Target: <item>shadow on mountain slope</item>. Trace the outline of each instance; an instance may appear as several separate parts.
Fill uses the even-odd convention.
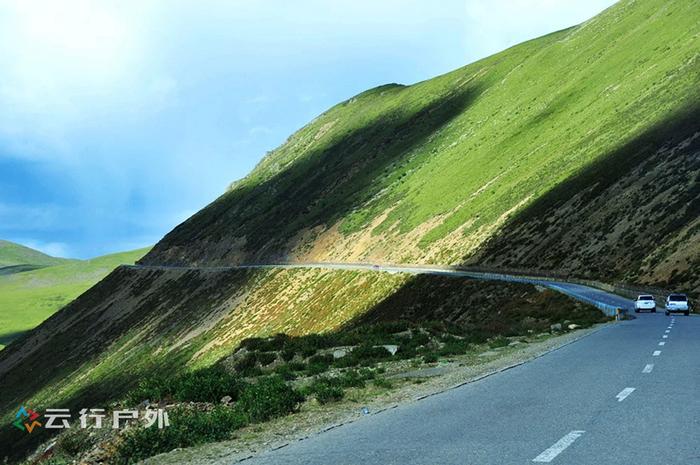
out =
[[[289,240],[299,233],[321,225],[331,224],[376,195],[379,189],[377,181],[391,165],[410,155],[411,150],[463,112],[479,94],[479,89],[474,87],[449,92],[417,111],[399,110],[382,115],[379,121],[347,134],[327,148],[310,153],[270,179],[254,186],[245,185],[228,192],[167,234],[140,263],[145,264],[248,263],[285,257],[290,251]],[[217,250],[213,245],[222,237],[228,238],[225,249]]]
[[[651,269],[654,254],[644,266],[641,259],[651,251],[659,253],[679,240],[691,242],[700,232],[697,222],[700,215],[700,125],[700,107],[696,106],[657,125],[560,185],[510,220],[475,256],[465,260],[462,266],[481,265],[547,271],[554,270],[570,275],[604,280],[630,276],[639,268]],[[418,275],[349,325],[357,325],[380,321],[407,319],[413,321],[438,319],[457,324],[471,324],[476,319],[485,319],[478,309],[488,307],[483,295],[476,299],[462,298],[455,300],[450,296],[459,284],[459,280]],[[683,284],[697,293],[698,279],[691,266],[685,274],[675,274],[675,285]],[[506,296],[493,295],[506,302]],[[603,247],[597,248],[589,246],[602,243]],[[500,322],[505,330],[508,322]]]
[[[636,138],[560,184],[514,216],[474,255],[466,257],[463,264],[534,270],[549,270],[582,277],[606,280],[614,279],[637,280],[661,286],[685,286],[688,291],[698,292],[700,283],[694,269],[700,257],[690,248],[700,240],[700,141],[700,105],[693,105],[684,111],[654,126]],[[673,250],[686,250],[679,256],[674,256]]]

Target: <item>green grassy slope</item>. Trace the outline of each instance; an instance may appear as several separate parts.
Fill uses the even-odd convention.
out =
[[[287,142],[264,159],[249,176],[233,185],[230,191],[169,233],[143,261],[147,263],[222,263],[284,259],[319,259],[454,263],[473,260],[481,246],[509,225],[510,219],[539,205],[540,200],[553,194],[564,200],[576,193],[564,183],[626,149],[643,149],[639,164],[667,142],[664,136],[682,141],[694,135],[695,126],[674,123],[695,116],[700,98],[700,10],[694,0],[625,1],[582,24],[517,46],[437,78],[409,86],[389,85],[370,90],[334,107],[291,136]],[[692,225],[693,217],[670,209],[676,227],[663,230],[653,243],[628,244],[629,248],[651,247],[660,261],[672,256],[686,240],[678,232]],[[615,219],[614,191],[601,206]],[[644,138],[661,126],[676,129],[660,133],[649,142]],[[593,235],[610,235],[606,224],[597,225]],[[605,176],[587,182],[611,184],[617,180]],[[643,192],[637,203],[652,202],[654,196]],[[510,266],[531,264],[511,256]],[[597,259],[610,252],[599,250],[588,251]],[[628,273],[638,261],[617,272],[618,277]],[[693,171],[681,181],[687,186],[694,178]],[[693,153],[679,152],[676,156],[688,160]],[[626,253],[629,249],[617,248],[613,253]],[[576,246],[564,252],[576,254]]]
[[[89,260],[64,262],[62,264],[10,275],[0,275],[0,349],[23,332],[35,327],[56,311],[74,299],[103,278],[121,264],[132,264],[149,250],[147,248],[133,251],[108,255]]]
[[[38,267],[55,265],[68,262],[68,259],[52,257],[36,250],[8,241],[0,240],[0,268],[17,265],[32,265]]]
[[[698,215],[693,215],[698,190],[692,190],[696,161],[695,125],[698,100],[700,12],[693,0],[621,2],[586,24],[530,41],[440,77],[410,86],[390,85],[370,90],[329,110],[293,136],[222,197],[167,235],[142,262],[211,264],[291,258],[310,259],[413,261],[459,263],[474,260],[511,266],[530,263],[539,255],[556,266],[571,262],[569,270],[579,271],[609,254],[616,260],[638,247],[651,247],[661,261],[692,256]],[[505,315],[517,315],[522,299],[538,301],[535,288],[480,282],[466,284],[380,273],[316,270],[185,271],[119,269],[0,353],[0,417],[7,426],[13,408],[22,400],[32,407],[98,407],[119,396],[146,374],[171,373],[211,364],[228,354],[243,338],[283,332],[297,334],[331,331],[356,320],[383,321],[387,318],[439,318],[472,324],[487,322],[495,333],[510,323]],[[615,220],[630,207],[644,207],[666,218],[654,239],[662,246],[627,240]],[[0,427],[0,453],[22,453],[10,426]],[[528,244],[559,237],[555,253],[531,250]],[[584,224],[570,239],[565,233],[571,218]],[[599,248],[581,248],[592,236],[606,239]],[[643,186],[662,187],[633,190],[637,177],[644,176]],[[640,258],[623,264],[628,271]],[[679,173],[666,180],[669,168]],[[626,176],[611,175],[622,168]]]

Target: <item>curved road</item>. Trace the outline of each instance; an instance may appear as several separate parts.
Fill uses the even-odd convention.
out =
[[[527,277],[515,275],[457,270],[448,267],[404,265],[380,265],[357,263],[321,262],[323,263],[288,263],[256,264],[229,266],[209,267],[155,265],[124,265],[125,267],[135,269],[151,269],[162,270],[179,269],[205,271],[228,271],[238,269],[277,269],[282,268],[291,269],[308,268],[381,272],[442,275],[483,280],[492,280],[527,283],[542,286],[568,295],[575,299],[592,304],[609,315],[614,315],[617,308],[629,311],[633,309],[633,302],[623,297],[589,286],[562,281],[535,277]]]
[[[573,465],[603,464],[628,465],[700,465],[700,401],[695,390],[700,384],[700,317],[666,316],[660,312],[655,314],[640,314],[636,319],[606,326],[590,335],[527,363],[446,392],[375,414],[276,450],[263,453],[245,462],[254,465],[375,465],[504,465],[532,463],[547,463]],[[279,264],[191,269],[216,271],[246,268],[325,268],[458,276],[477,279],[523,282],[544,286],[593,304],[606,311],[616,308],[631,309],[632,301],[595,288],[566,282],[516,276],[445,269],[437,267],[383,266],[361,264],[316,263],[312,264]],[[190,268],[135,265],[141,269]]]
[[[700,404],[696,390],[700,383],[700,337],[700,317],[669,317],[658,313],[641,315],[634,320],[610,325],[578,341],[525,364],[452,390],[361,419],[270,452],[266,452],[245,462],[254,465],[288,464],[293,465],[433,465],[502,465],[536,463],[576,465],[685,465],[700,464]]]

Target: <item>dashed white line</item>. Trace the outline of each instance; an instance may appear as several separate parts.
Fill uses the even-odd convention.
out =
[[[643,373],[651,373],[654,367],[654,364],[647,364],[644,368],[642,372]]]
[[[570,446],[581,436],[586,432],[584,431],[574,430],[563,437],[552,446],[544,451],[534,459],[531,461],[546,463],[550,462]]]
[[[628,387],[624,389],[615,397],[617,398],[619,402],[621,402],[626,398],[633,392],[635,391],[635,388]]]
[[[653,352],[652,356],[660,356],[661,352],[660,350],[657,350]]]
[[[668,338],[668,335],[664,335],[661,337],[665,338]]]
[[[657,345],[662,346],[664,346],[666,342],[662,341]]]
[[[668,329],[664,331],[666,332],[664,333],[670,333],[670,330]]]

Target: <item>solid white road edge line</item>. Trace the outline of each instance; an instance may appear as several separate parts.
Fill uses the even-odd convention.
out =
[[[660,350],[657,350],[653,352],[652,356],[660,356],[661,352]]]
[[[550,462],[571,445],[577,439],[585,433],[586,431],[574,430],[563,437],[552,446],[544,451],[534,459],[531,461],[546,463]]]
[[[636,388],[634,388],[628,387],[624,389],[615,397],[617,398],[619,402],[621,402],[626,398],[633,392],[634,392]]]
[[[647,364],[644,368],[642,372],[643,373],[651,373],[654,367],[654,364]]]

